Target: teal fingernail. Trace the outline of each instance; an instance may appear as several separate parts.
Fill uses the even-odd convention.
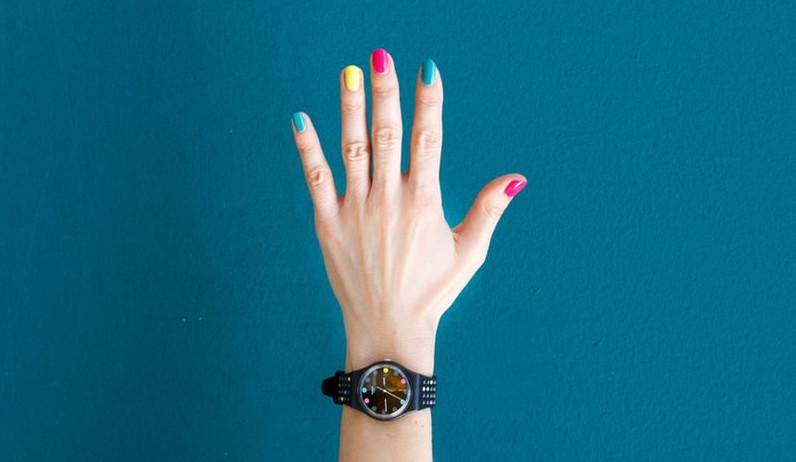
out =
[[[434,82],[436,77],[437,69],[435,64],[433,60],[427,59],[422,66],[421,72],[421,76],[423,83],[427,86],[431,86]]]
[[[300,113],[294,113],[292,116],[292,122],[295,128],[298,132],[303,132],[306,128],[304,119],[302,114]]]

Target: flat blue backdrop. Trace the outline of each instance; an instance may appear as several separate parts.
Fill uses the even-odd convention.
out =
[[[310,204],[290,135],[289,114],[300,109],[312,114],[340,183],[338,71],[350,62],[365,67],[372,48],[387,47],[397,62],[408,125],[415,71],[425,58],[434,57],[445,80],[444,204],[449,221],[456,224],[483,183],[504,172],[523,171],[531,183],[512,205],[498,228],[487,263],[442,321],[438,337],[437,367],[442,395],[434,416],[435,454],[440,461],[529,460],[554,461],[793,460],[796,449],[796,48],[792,2],[476,2],[386,2],[74,1],[2,0],[0,15],[0,461],[322,461],[336,458],[339,410],[319,394],[319,379],[342,365],[344,340],[338,306],[327,283],[313,230]]]

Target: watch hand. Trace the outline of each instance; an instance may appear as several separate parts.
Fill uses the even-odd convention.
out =
[[[388,394],[397,399],[402,400],[404,399],[392,393],[387,390],[380,387],[375,387],[379,390],[383,391],[383,392]]]
[[[385,396],[384,401],[384,410],[386,414],[387,411],[387,401]]]

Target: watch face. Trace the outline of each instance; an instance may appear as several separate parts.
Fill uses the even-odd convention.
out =
[[[359,386],[359,393],[362,406],[368,414],[381,419],[388,419],[400,415],[409,404],[410,387],[409,380],[402,370],[391,364],[379,364],[371,367],[361,376]]]

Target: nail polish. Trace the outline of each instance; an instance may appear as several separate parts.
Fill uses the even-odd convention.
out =
[[[388,54],[386,50],[380,48],[373,51],[372,56],[372,60],[374,71],[379,74],[383,74],[387,72],[388,64]]]
[[[293,125],[298,132],[303,132],[306,128],[305,122],[302,114],[300,113],[294,113],[292,116],[292,121]]]
[[[421,76],[423,83],[427,86],[432,86],[436,78],[437,70],[436,66],[433,60],[427,59],[423,64],[421,70]]]
[[[505,194],[510,197],[514,197],[521,192],[523,188],[527,185],[527,181],[523,180],[512,180],[507,186],[504,191]]]
[[[353,92],[359,90],[361,84],[362,78],[362,73],[358,66],[350,65],[344,68],[343,73],[344,82],[346,89]]]

